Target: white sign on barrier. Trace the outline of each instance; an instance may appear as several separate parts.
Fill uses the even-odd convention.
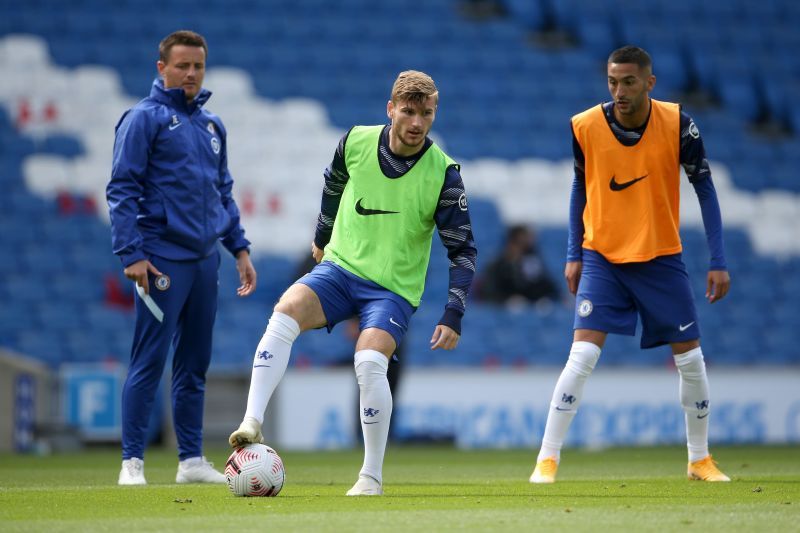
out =
[[[462,448],[538,448],[545,424],[551,394],[561,369],[554,368],[521,371],[509,370],[452,369],[414,369],[405,372],[394,402],[394,433],[400,439],[427,438],[451,438]],[[622,445],[678,444],[685,442],[684,416],[680,406],[677,371],[666,369],[642,370],[599,368],[588,380],[580,409],[573,422],[567,441],[568,446],[599,447]],[[800,371],[793,369],[712,369],[708,370],[711,389],[710,441],[717,443],[783,443],[800,442]],[[283,448],[310,449],[349,447],[356,443],[357,388],[352,370],[289,372],[279,388],[278,440]]]
[[[358,403],[358,391],[354,372],[341,369],[331,370],[287,371],[276,391],[277,410],[276,445],[281,449],[298,449],[303,450],[352,448],[355,444]]]

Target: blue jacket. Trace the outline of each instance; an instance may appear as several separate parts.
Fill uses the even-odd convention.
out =
[[[125,113],[116,126],[111,178],[106,191],[110,211],[113,252],[118,255],[125,266],[154,255],[173,260],[196,260],[214,253],[217,239],[233,254],[250,246],[240,222],[239,210],[232,196],[233,181],[227,167],[226,133],[220,118],[202,108],[212,94],[203,88],[191,103],[187,103],[183,88],[165,89],[162,80],[155,80],[150,95]]]

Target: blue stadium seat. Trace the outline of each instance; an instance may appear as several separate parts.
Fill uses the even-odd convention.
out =
[[[540,2],[528,0],[502,0],[502,4],[510,18],[527,30],[538,30],[542,29],[547,21],[546,13]]]
[[[239,66],[252,74],[257,94],[278,99],[305,95],[323,101],[337,127],[382,121],[386,86],[400,68],[416,67],[434,74],[444,99],[436,129],[451,154],[466,161],[481,157],[571,159],[571,149],[566,128],[571,115],[608,97],[601,82],[606,54],[622,42],[640,43],[652,53],[658,82],[653,96],[675,100],[691,81],[720,101],[721,109],[684,107],[698,121],[710,159],[730,168],[736,188],[743,192],[800,191],[796,170],[800,164],[800,113],[789,96],[800,93],[799,31],[800,10],[792,0],[705,2],[673,0],[633,3],[616,0],[502,0],[509,17],[478,21],[459,16],[458,3],[451,0],[424,3],[414,20],[406,19],[402,6],[361,0],[261,3],[250,0],[212,1],[199,12],[192,0],[79,1],[66,10],[60,0],[32,0],[0,8],[0,36],[27,32],[43,36],[57,65],[70,68],[94,62],[117,69],[130,98],[145,96],[155,75],[156,41],[178,27],[194,27],[205,34],[211,47],[210,64]],[[110,254],[108,227],[91,217],[59,218],[53,201],[35,196],[26,189],[20,163],[36,151],[78,157],[85,150],[77,138],[56,133],[37,140],[14,131],[13,110],[0,109],[0,219],[3,248],[20,251],[0,259],[0,293],[18,313],[0,313],[0,342],[22,345],[50,361],[98,356],[98,343],[116,357],[127,358],[132,332],[132,315],[101,306],[102,278],[107,273],[119,274],[119,261]],[[704,337],[719,358],[731,351],[763,353],[779,350],[787,334],[799,328],[793,306],[800,298],[796,259],[782,265],[755,252],[745,233],[725,235],[734,286],[732,298],[701,313]],[[435,248],[425,303],[413,321],[427,320],[417,340],[425,364],[541,364],[544,359],[562,366],[569,340],[571,310],[533,316],[486,312],[462,355],[426,352],[429,330],[439,317],[447,284],[446,258]],[[293,278],[294,258],[265,258],[256,264],[261,275],[259,292],[246,303],[234,296],[238,278],[231,260],[222,263],[218,338],[223,360],[248,359],[263,330],[272,303]],[[56,323],[58,312],[36,313],[37,306],[63,300],[97,335],[93,342],[77,334],[67,339],[55,334],[44,341],[64,344],[63,353],[48,351],[41,339],[17,334],[27,321]],[[472,199],[476,239],[484,259],[501,246],[503,224],[498,212],[485,219],[478,199]],[[698,296],[702,296],[707,259],[704,235],[699,231],[685,239],[685,260]],[[551,50],[528,38],[552,19],[556,26],[579,39],[576,49]],[[746,308],[767,308],[762,331],[734,341],[717,332],[731,329]],[[555,273],[562,266],[567,232],[543,230],[542,252]],[[761,139],[747,130],[751,122],[769,117],[793,131],[789,139]],[[602,357],[624,364],[638,348],[635,340],[625,340]],[[332,335],[308,341],[308,349],[329,355]],[[728,362],[760,362],[751,354],[731,355]],[[481,334],[480,323],[490,323],[504,334]],[[635,363],[662,364],[661,357],[644,358]],[[489,142],[474,131],[493,131]],[[786,350],[775,361],[792,362]],[[508,324],[486,318],[497,314]]]
[[[469,207],[472,226],[476,244],[483,257],[494,257],[499,251],[503,243],[505,236],[504,234],[505,230],[498,208],[493,202],[473,196],[469,198]]]

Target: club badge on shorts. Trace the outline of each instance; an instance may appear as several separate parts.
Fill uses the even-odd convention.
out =
[[[580,303],[578,307],[578,313],[580,317],[586,317],[591,314],[593,309],[593,305],[591,301],[587,299],[583,299]]]
[[[162,274],[155,279],[155,287],[159,290],[163,291],[167,290],[170,286],[171,282],[169,276]]]
[[[219,140],[215,137],[212,137],[210,141],[212,149],[215,154],[219,154],[221,149],[221,145]]]

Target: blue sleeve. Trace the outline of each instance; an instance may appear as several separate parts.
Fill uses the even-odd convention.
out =
[[[584,168],[585,162],[585,157],[573,131],[574,176],[571,192],[569,208],[569,218],[568,239],[567,262],[582,261],[582,247],[585,228],[584,229],[583,216],[587,200]]]
[[[324,171],[324,185],[321,203],[321,208],[316,227],[314,242],[318,248],[323,249],[330,240],[335,220],[343,192],[349,179],[349,174],[346,166],[345,153],[346,140],[349,134],[349,130],[341,139],[336,150],[331,165]]]
[[[710,270],[727,270],[726,261],[724,255],[724,249],[722,231],[721,213],[714,185],[710,175],[699,181],[693,182],[694,189],[698,197],[708,245],[710,254]]]
[[[138,202],[143,192],[143,182],[147,168],[155,130],[147,113],[133,108],[124,114],[116,128],[110,181],[106,189],[106,195],[110,216],[113,253],[119,256],[124,267],[147,258],[143,250],[143,238],[137,227],[137,218],[139,213]]]
[[[440,238],[447,250],[450,261],[449,276],[448,302],[439,323],[449,327],[461,335],[461,321],[465,310],[467,297],[476,271],[477,251],[472,233],[465,189],[458,166],[454,165],[447,169],[434,217]]]
[[[681,111],[680,127],[681,131],[680,148],[680,161],[698,197],[708,245],[710,254],[710,270],[727,270],[723,243],[721,213],[717,196],[706,155],[702,138],[696,125],[689,115]]]
[[[690,117],[685,113],[681,111],[680,122],[681,137],[680,140],[680,162],[687,176],[692,183],[696,182],[710,176],[710,168],[706,156],[703,141],[698,128]]]
[[[227,137],[226,132],[221,123],[217,123],[220,128],[220,134],[222,141],[222,149],[219,169],[220,177],[219,191],[223,208],[228,214],[230,218],[230,229],[221,239],[223,246],[234,256],[241,250],[249,250],[250,241],[245,238],[245,232],[241,224],[240,212],[232,194],[233,180],[228,169],[227,158]]]

